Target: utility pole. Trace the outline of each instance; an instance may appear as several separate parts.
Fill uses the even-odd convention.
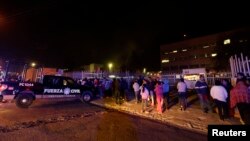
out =
[[[26,76],[27,68],[27,64],[25,64],[23,68],[21,81],[24,81]]]
[[[8,60],[4,62],[6,63],[6,65],[4,77],[4,81],[6,81],[9,69],[9,65],[10,61]]]

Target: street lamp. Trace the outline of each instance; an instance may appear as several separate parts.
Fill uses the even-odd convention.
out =
[[[34,63],[33,61],[31,64],[31,67],[35,67],[36,65],[35,61]]]
[[[146,73],[146,68],[143,68],[143,73]]]
[[[109,63],[108,66],[110,72],[111,72],[113,65],[112,63]]]

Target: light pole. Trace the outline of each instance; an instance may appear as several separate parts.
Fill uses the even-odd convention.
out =
[[[146,68],[143,68],[143,72],[145,75],[146,71]]]
[[[36,65],[35,61],[34,63],[33,61],[31,64],[31,67],[35,67]]]
[[[37,71],[39,70],[36,69],[36,65],[38,65],[34,62],[33,62],[29,65],[33,68],[31,69],[32,71],[32,79],[31,77],[32,80],[30,81],[35,81],[37,78]]]
[[[6,65],[4,77],[4,81],[6,81],[8,77],[9,65],[10,61],[8,59],[6,62]]]
[[[108,64],[109,72],[113,71],[112,70],[113,64],[111,63]]]
[[[25,63],[23,67],[22,76],[21,81],[25,81],[26,77],[27,70],[28,68],[27,69],[27,64]]]

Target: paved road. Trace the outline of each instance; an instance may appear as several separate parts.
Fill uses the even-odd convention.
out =
[[[56,140],[65,141],[73,140],[76,141],[150,141],[177,141],[175,140],[182,141],[194,141],[198,140],[200,141],[207,140],[206,135],[201,134],[181,129],[160,123],[129,115],[110,110],[102,109],[102,108],[82,103],[75,100],[71,101],[37,101],[28,109],[20,109],[15,106],[14,103],[6,103],[4,104],[0,103],[0,141],[58,141]]]

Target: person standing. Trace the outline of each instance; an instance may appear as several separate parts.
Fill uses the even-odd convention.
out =
[[[148,87],[147,87],[149,91],[150,98],[151,102],[151,106],[154,106],[155,104],[155,98],[154,94],[155,84],[156,84],[154,79],[150,78],[149,79]]]
[[[148,102],[149,101],[151,101],[151,104],[149,105],[154,106],[154,84],[151,78],[147,79],[149,80],[143,79],[143,84],[141,85],[144,85],[147,89],[149,92]]]
[[[243,76],[242,78],[238,77],[236,84],[236,85],[230,92],[230,107],[233,108],[237,107],[239,111],[241,119],[244,123],[249,125],[250,123],[250,93],[248,92],[248,88],[246,84],[245,83],[245,79]]]
[[[139,99],[140,87],[136,79],[133,84],[133,86],[135,97],[136,103],[139,103]]]
[[[227,100],[228,94],[226,90],[222,85],[221,87],[221,84],[219,80],[216,80],[215,83],[214,87],[213,85],[210,91],[210,94],[214,101],[218,109],[219,116],[221,120],[223,120],[228,117],[228,111]]]
[[[169,91],[169,83],[167,79],[166,78],[163,82],[163,86],[162,84],[163,89],[163,93],[164,101],[166,109],[170,108],[169,107],[170,102]]]
[[[162,85],[160,81],[159,80],[156,84],[156,86],[154,90],[154,91],[156,95],[157,105],[157,112],[160,114],[162,114],[163,110],[162,106],[163,108],[163,89]]]
[[[115,78],[113,82],[114,84],[114,93],[116,104],[121,104],[120,90],[120,80]]]
[[[201,109],[202,107],[203,112],[207,113],[210,109],[212,112],[212,110],[208,97],[209,91],[207,83],[206,84],[205,79],[203,75],[200,75],[200,79],[195,83],[195,88],[200,101]]]
[[[140,111],[145,112],[146,111],[148,98],[149,98],[149,92],[147,88],[146,89],[146,84],[143,84],[140,88],[140,93],[142,100],[142,110]]]
[[[120,81],[120,94],[123,100],[127,101],[128,100],[127,93],[128,85],[127,81],[123,78],[121,78]]]
[[[233,117],[234,115],[234,109],[230,108],[230,92],[232,88],[232,86],[231,81],[230,83],[228,79],[223,79],[221,82],[221,84],[226,90],[228,94],[227,100],[226,100],[228,109],[228,113],[227,111],[229,117]]]
[[[178,94],[180,106],[180,109],[185,111],[187,107],[187,101],[186,99],[187,95],[186,97],[187,91],[187,87],[186,83],[185,83],[183,78],[181,78],[179,82],[177,84]]]

